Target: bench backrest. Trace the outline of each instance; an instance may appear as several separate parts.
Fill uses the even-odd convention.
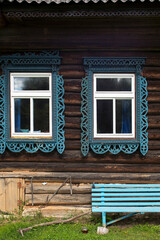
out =
[[[93,184],[92,187],[92,211],[95,212],[160,212],[160,184]]]

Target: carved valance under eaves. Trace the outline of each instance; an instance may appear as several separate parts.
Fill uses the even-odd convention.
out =
[[[146,10],[138,10],[132,9],[134,10],[127,10],[121,11],[123,10],[105,11],[100,10],[94,11],[95,10],[90,11],[86,10],[77,10],[63,11],[65,12],[59,11],[46,12],[28,11],[5,11],[4,13],[8,20],[9,19],[21,18],[25,19],[34,18],[36,19],[41,18],[62,18],[67,17],[65,18],[76,17],[107,17],[122,16],[126,17],[131,16],[147,17],[154,16],[152,17],[159,16],[160,16],[160,10],[157,9],[157,10],[150,9]]]
[[[44,2],[48,4],[53,3],[59,4],[62,3],[68,3],[73,2],[78,3],[83,0],[17,0],[17,2],[21,3],[24,2],[31,3],[33,2],[40,3]],[[110,1],[110,0],[84,0],[82,1],[86,3],[92,2],[96,3],[101,2],[106,3]],[[123,3],[131,1],[131,2],[135,2],[135,0],[111,0],[114,3],[119,2],[123,2]],[[13,2],[15,0],[8,0],[9,2]],[[150,0],[150,2],[154,2],[156,0]],[[145,0],[140,0],[141,2],[145,2]],[[2,2],[5,0],[0,0],[0,2]]]

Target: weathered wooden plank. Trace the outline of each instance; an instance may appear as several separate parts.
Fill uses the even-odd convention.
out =
[[[81,144],[80,140],[74,140],[76,139],[72,140],[67,140],[65,143],[65,150],[80,150],[81,148]]]
[[[149,140],[149,145],[148,143],[149,147],[150,150],[156,150],[154,149],[160,150],[160,141],[158,140]]]
[[[68,173],[60,172],[57,173],[53,172],[24,172],[20,171],[22,172],[4,172],[0,173],[0,178],[14,178],[21,177],[19,178],[31,179],[31,177],[34,177],[34,179],[42,179],[46,180],[51,179],[57,182],[63,182],[67,177],[71,176],[72,178],[72,182],[75,183],[94,183],[92,182],[101,183],[151,183],[159,183],[160,175],[160,173],[106,173],[89,173],[91,172],[84,173],[80,173],[66,172]]]
[[[17,179],[11,178],[10,179],[6,179],[6,185],[5,183],[6,193],[6,200],[5,202],[6,206],[6,210],[9,211],[13,211],[18,208],[18,203],[19,197],[18,192]]]
[[[6,190],[5,185],[6,179],[5,178],[1,178],[0,181],[0,210],[5,211],[6,211],[6,206],[5,202],[6,196]]]
[[[151,81],[148,80],[147,83],[148,87],[147,85],[147,90],[150,92],[159,92],[160,90],[160,81],[156,80],[158,81],[153,81],[155,80]]]
[[[160,71],[158,67],[157,68],[155,67],[144,67],[143,71],[143,75],[148,79],[160,79]]]
[[[64,86],[65,92],[81,92],[81,78],[79,79],[66,79],[65,77]],[[69,69],[72,69],[72,66],[70,66],[71,68]]]
[[[77,68],[73,69],[72,70],[73,66],[69,66],[69,69],[64,69],[60,71],[60,74],[63,75],[63,78],[66,79],[76,78],[81,79],[84,77],[84,69],[83,71],[82,66],[80,66],[75,65],[76,67]],[[79,70],[78,66],[79,67],[81,68]]]
[[[66,117],[65,120],[65,127],[68,128],[75,128],[78,129],[76,128],[80,129],[81,127],[81,118],[73,117]]]
[[[149,106],[148,113],[150,115],[160,115],[160,104],[158,103],[152,103],[150,102],[148,106]]]
[[[121,48],[129,48],[142,49],[146,48],[147,50],[152,49],[159,49],[159,22],[157,17],[151,18],[128,17],[118,18],[88,18],[86,22],[86,18],[79,19],[76,21],[65,19],[60,19],[54,24],[46,24],[46,22],[40,21],[33,25],[34,21],[32,21],[24,26],[24,24],[10,24],[5,27],[1,35],[1,46],[2,50],[15,49],[26,49],[28,46],[28,49],[44,49],[48,48],[53,49],[53,46],[58,49],[69,48],[67,47],[79,49],[83,47],[90,49],[99,47],[100,48],[110,48],[114,49],[116,47],[118,51]],[[118,34],[120,30],[121,34]],[[32,36],[32,39],[29,37]]]
[[[81,130],[79,129],[75,129],[69,130],[71,129],[66,129],[65,132],[65,138],[70,140],[73,139],[80,139],[81,137]]]
[[[147,88],[148,92],[160,92],[160,86],[150,86]]]
[[[147,155],[144,158],[139,152],[139,150],[135,153],[131,155],[126,154],[122,153],[115,155],[108,153],[101,155],[94,154],[91,150],[87,156],[88,157],[83,157],[81,153],[80,149],[78,150],[65,150],[65,152],[60,157],[56,150],[55,152],[45,154],[47,153],[38,152],[34,154],[27,153],[25,152],[17,153],[13,154],[12,152],[8,151],[7,151],[1,156],[0,161],[1,162],[30,162],[31,166],[33,166],[32,162],[67,162],[84,162],[84,163],[89,162],[93,162],[104,163],[102,162],[111,163],[131,163],[159,163],[160,155],[160,149],[155,151],[148,151]]]
[[[47,205],[84,205],[82,204],[86,205],[91,203],[91,194],[72,194],[74,195],[66,194],[56,194]],[[47,197],[51,198],[52,194],[34,194],[33,197],[33,201],[35,205],[40,204],[45,204],[47,199]],[[26,201],[26,205],[28,205],[32,204],[32,194],[26,194],[25,197]]]
[[[148,137],[149,139],[154,140],[160,140],[160,134],[158,130],[157,133],[155,132],[149,132]],[[156,131],[156,129],[154,130]]]
[[[118,50],[119,48],[154,49],[159,49],[159,26],[155,19],[147,18],[151,21],[146,20],[145,23],[143,17],[143,25],[137,25],[142,19],[138,18],[129,18],[133,20],[129,24],[128,17],[124,22],[119,21],[119,19],[112,19],[113,22],[110,24],[107,22],[112,18],[87,19],[87,25],[86,23],[86,19],[80,19],[79,21],[67,20],[59,21],[55,24],[50,26],[42,25],[25,25],[25,29],[23,26],[11,25],[7,26],[7,28],[3,28],[3,32],[0,32],[1,40],[1,48],[6,51],[16,49],[14,50],[21,49],[31,48],[42,49],[53,49],[53,45],[55,49],[72,48],[84,48],[88,49],[97,48],[115,48]],[[32,35],[32,38],[28,37]],[[118,32],[121,31],[121,34]]]
[[[64,100],[65,104],[74,104],[75,105],[79,104],[80,106],[81,102],[81,97],[80,93],[67,93],[69,92],[65,93],[65,95]]]
[[[155,128],[159,129],[160,127],[160,116],[149,116],[148,119],[149,128]]]
[[[147,99],[149,103],[150,102],[155,102],[159,103],[160,101],[160,96],[159,92],[150,92]]]
[[[33,193],[40,194],[53,194],[61,185],[62,184],[48,182],[43,182],[39,183],[33,183]],[[91,185],[89,184],[72,184],[72,190],[73,194],[91,193]],[[67,184],[60,189],[58,193],[59,194],[70,194],[70,184],[67,183]],[[27,183],[26,184],[26,194],[28,194],[32,193],[31,187],[31,183],[29,182]]]
[[[12,212],[19,209],[19,204],[23,204],[24,200],[24,180],[17,178],[12,178],[8,177],[10,178],[0,178],[0,210],[2,210]]]
[[[26,188],[25,183],[25,179],[21,178],[19,178],[18,181],[19,182],[18,185],[19,185],[18,190],[18,194],[19,206],[22,207],[25,201],[25,186]]]
[[[1,172],[6,171],[16,171],[16,169],[22,170],[23,171],[27,170],[28,171],[42,171],[51,172],[49,171],[56,172],[79,172],[80,174],[83,172],[107,172],[105,173],[114,172],[122,172],[120,173],[126,172],[137,173],[135,172],[148,173],[160,173],[160,164],[130,164],[106,163],[78,163],[80,162],[74,163],[68,163],[62,162],[56,163],[52,162],[32,162],[32,164],[29,162],[2,162],[1,165]],[[36,165],[36,170],[35,168]]]
[[[67,105],[66,104],[64,113],[67,118],[67,116],[72,117],[80,117],[81,116],[80,105],[79,106],[73,105]]]

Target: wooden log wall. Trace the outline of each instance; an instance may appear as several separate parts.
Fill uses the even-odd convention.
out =
[[[60,183],[68,176],[72,176],[74,183],[109,182],[141,183],[144,182],[154,183],[159,182],[160,176],[160,16],[147,17],[143,16],[138,17],[133,17],[65,18],[53,19],[49,21],[42,19],[37,20],[33,19],[27,20],[22,19],[6,20],[6,25],[0,28],[0,54],[3,54],[27,51],[51,50],[58,49],[62,58],[62,62],[59,73],[63,75],[65,92],[64,98],[65,104],[65,151],[61,156],[55,151],[52,153],[46,153],[39,152],[31,154],[25,152],[17,153],[13,153],[7,150],[0,158],[0,176],[5,176],[5,172],[10,172],[10,176],[15,176],[19,171],[22,178],[33,176],[41,176],[48,179],[52,176],[52,182]],[[80,126],[81,120],[81,81],[85,74],[83,64],[83,57],[146,57],[146,63],[143,70],[142,75],[147,78],[148,86],[148,107],[149,105],[148,117],[149,151],[144,158],[137,149],[136,153],[129,155],[122,153],[115,155],[108,153],[101,155],[97,155],[90,151],[87,157],[83,157],[80,150],[81,144],[81,130]],[[43,203],[46,197],[50,192],[49,187],[47,192],[43,193],[43,198],[39,198],[39,192],[36,192],[35,198],[37,203]],[[30,187],[26,181],[26,197],[29,205],[31,202]],[[75,193],[75,203],[88,204],[87,196],[84,203],[80,195],[78,201]],[[39,191],[39,185],[36,185],[36,191]],[[52,204],[59,200],[55,198]],[[64,204],[62,195],[61,201]]]
[[[91,201],[91,196],[90,198],[91,192],[91,188],[90,184],[73,184],[71,187],[68,183],[60,189],[56,195],[52,198],[53,195],[61,185],[61,183],[55,183],[51,181],[44,181],[46,182],[38,181],[34,181],[33,184],[33,192],[32,189],[30,181],[26,181],[26,192],[25,196],[27,204],[28,205],[35,204],[33,205],[38,205],[47,203],[47,205],[89,205]],[[32,198],[32,192],[33,194],[33,201]]]

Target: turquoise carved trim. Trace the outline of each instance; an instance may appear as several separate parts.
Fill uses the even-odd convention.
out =
[[[96,58],[93,57],[89,58],[84,58],[84,66],[88,66],[89,68],[93,67],[97,67],[96,66],[100,68],[105,66],[112,67],[112,65],[115,69],[117,65],[119,68],[120,66],[123,67],[131,66],[135,66],[139,65],[140,66],[145,64],[145,58],[132,58],[128,57],[120,58],[106,58],[102,57]]]
[[[81,122],[81,131],[82,129],[81,138],[81,152],[86,157],[89,151],[89,147],[97,154],[103,154],[109,152],[113,154],[117,154],[123,152],[127,154],[131,154],[135,152],[140,146],[140,151],[144,156],[148,150],[148,135],[147,131],[148,125],[146,116],[148,111],[147,100],[146,102],[147,94],[147,83],[146,79],[141,77],[142,66],[145,64],[145,58],[84,58],[84,65],[86,73],[86,77],[82,79],[82,88],[81,95],[82,99],[81,106],[81,111],[82,115]],[[136,139],[94,139],[93,134],[93,73],[134,73],[136,78]]]
[[[65,142],[64,129],[63,131],[65,124],[64,116],[63,114],[65,109],[64,100],[64,90],[63,86],[64,84],[63,77],[59,75],[57,75],[57,120],[58,118],[57,125],[57,151],[62,154],[65,148]]]
[[[90,144],[91,148],[95,153],[99,154],[103,154],[109,151],[109,152],[113,154],[117,154],[121,152],[121,151],[128,154],[132,154],[133,153],[138,149],[139,145],[140,144]]]
[[[146,100],[148,95],[147,90],[147,83],[146,78],[142,77],[141,78],[141,91],[140,95],[141,107],[141,115],[140,132],[141,130],[140,137],[140,150],[143,155],[145,155],[147,153],[148,149],[148,135],[147,131],[148,125],[148,120],[147,116],[148,110],[148,101]]]
[[[0,77],[0,154],[3,154],[5,150],[6,146],[5,133],[5,93],[4,82],[5,76],[3,75],[1,76]]]
[[[84,156],[86,156],[88,154],[89,148],[89,132],[88,115],[88,77],[86,77],[82,79],[82,85],[81,83],[82,88],[81,95],[82,100],[81,103],[81,111],[82,115],[81,122],[81,150]]]
[[[7,146],[10,151],[15,152],[22,152],[20,151],[25,150],[30,153],[34,153],[38,151],[39,150],[41,150],[43,152],[51,152],[55,149],[56,145],[55,143],[27,143],[9,142],[11,143],[7,143]]]
[[[4,75],[0,76],[0,126],[0,153],[2,154],[5,150],[6,146],[11,152],[20,152],[24,150],[30,153],[34,153],[39,150],[46,153],[51,152],[56,148],[59,153],[62,154],[65,148],[64,125],[64,100],[63,98],[64,94],[63,81],[63,77],[58,74],[58,69],[61,62],[58,51],[44,51],[39,53],[35,53],[29,52],[21,54],[19,53],[11,55],[5,56],[0,56],[0,62],[2,70]],[[52,139],[12,139],[10,136],[10,105],[9,82],[9,77],[10,73],[15,71],[20,72],[52,72],[52,107],[53,128]]]
[[[44,51],[35,53],[33,52],[24,52],[23,54],[19,53],[14,54],[10,55],[1,56],[0,59],[0,64],[1,62],[5,65],[7,65],[11,64],[15,66],[18,65],[22,66],[29,65],[32,67],[32,63],[34,65],[53,65],[57,66],[60,65],[61,60],[59,56],[59,51],[55,50],[57,51]]]

